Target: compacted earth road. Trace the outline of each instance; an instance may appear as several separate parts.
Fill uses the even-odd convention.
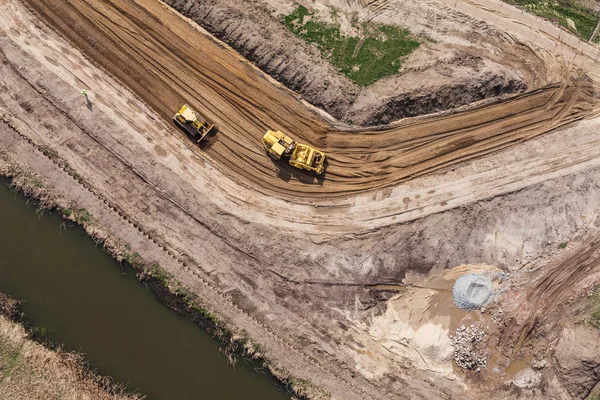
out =
[[[558,358],[573,306],[582,318],[589,310],[585,288],[593,287],[598,274],[595,239],[600,145],[598,111],[597,48],[586,44],[586,54],[566,60],[567,50],[543,49],[554,25],[535,18],[519,43],[542,61],[562,66],[548,70],[547,84],[516,95],[434,115],[405,119],[386,126],[355,128],[339,122],[278,83],[200,27],[157,0],[112,0],[92,1],[0,0],[3,12],[0,18],[0,170],[54,205],[80,215],[79,222],[118,256],[152,272],[158,271],[172,290],[181,289],[199,306],[214,314],[282,379],[287,379],[298,393],[313,398],[454,398],[470,389],[473,397],[492,392],[496,397],[533,396],[547,390],[564,397],[577,397],[571,382],[591,374]],[[266,157],[260,140],[265,130],[275,128],[328,153],[328,166],[324,177],[309,176]],[[453,281],[462,273],[472,271],[511,272],[498,285],[498,301],[486,311],[462,312],[450,302]],[[452,331],[461,324],[479,321],[485,334],[490,367],[481,372],[464,371],[453,363]],[[219,131],[199,147],[171,124],[171,116],[186,102],[217,125]],[[514,20],[505,11],[490,21],[500,29],[510,29]],[[462,11],[471,18],[483,18],[475,1]],[[573,261],[578,245],[586,246],[587,262]],[[555,48],[580,51],[565,40],[552,39]],[[539,310],[551,304],[556,311],[540,317]],[[538,369],[526,366],[534,354]],[[588,394],[595,383],[591,377],[585,385]],[[79,94],[87,88],[90,104]]]

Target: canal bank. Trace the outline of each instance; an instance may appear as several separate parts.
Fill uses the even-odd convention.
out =
[[[43,400],[50,399],[73,400],[87,399],[100,400],[141,400],[141,395],[133,393],[127,393],[110,379],[93,373],[88,367],[83,357],[75,353],[64,352],[61,348],[51,349],[32,339],[24,327],[15,320],[19,315],[18,302],[0,292],[0,398],[14,400],[22,399],[29,400]]]
[[[36,205],[26,203],[26,199],[8,188],[6,180],[0,183],[0,218],[2,225],[0,232],[0,291],[24,301],[22,307],[35,335],[44,340],[64,345],[65,350],[81,352],[99,374],[111,376],[115,381],[125,384],[129,390],[141,392],[149,399],[255,399],[288,399],[289,396],[273,377],[260,368],[245,361],[240,362],[233,368],[223,353],[219,351],[220,343],[190,320],[174,312],[157,300],[152,291],[138,281],[133,270],[125,264],[120,265],[92,241],[83,229],[53,213],[36,211]]]

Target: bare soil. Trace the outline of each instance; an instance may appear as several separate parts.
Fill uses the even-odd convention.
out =
[[[542,73],[548,66],[538,58],[536,51],[490,27],[453,11],[424,3],[413,4],[407,7],[401,2],[365,2],[327,1],[316,4],[312,2],[272,1],[207,1],[171,0],[167,3],[231,46],[275,79],[299,93],[310,103],[322,108],[337,119],[359,125],[373,125],[386,124],[402,118],[455,108],[488,98],[538,88],[546,84],[556,82],[550,73]],[[290,12],[299,3],[313,10],[317,19],[340,23],[350,31],[358,29],[349,22],[376,24],[383,23],[409,27],[423,42],[422,46],[404,62],[399,75],[383,79],[365,89],[359,87],[339,72],[324,58],[316,47],[293,35],[281,21],[281,16]]]
[[[60,207],[77,204],[90,211],[98,225],[94,232],[127,244],[152,264],[156,263],[197,297],[198,303],[257,344],[278,377],[290,377],[313,398],[361,399],[368,398],[463,398],[466,391],[472,397],[513,398],[551,389],[568,395],[571,381],[560,377],[589,374],[575,362],[561,370],[561,353],[552,354],[572,309],[563,307],[572,296],[585,304],[578,291],[597,275],[594,217],[599,209],[600,134],[594,70],[585,69],[596,53],[574,59],[572,68],[552,69],[563,81],[499,102],[491,101],[467,110],[412,119],[379,130],[350,132],[257,70],[250,63],[163,4],[152,1],[66,1],[59,4],[35,0],[29,2],[44,20],[16,1],[0,0],[5,11],[0,17],[0,172],[31,171]],[[328,151],[332,158],[325,178],[319,181],[270,161],[261,149],[260,138],[267,127],[281,128]],[[495,314],[463,313],[452,308],[449,287],[461,273],[486,269],[510,271],[512,278],[507,280]],[[477,320],[489,322],[490,347],[498,349],[496,368],[479,375],[465,373],[448,360],[448,336],[460,323]],[[220,131],[199,149],[169,122],[172,113],[186,101],[219,124]],[[541,382],[529,392],[512,384],[510,362],[533,353],[548,361]],[[540,52],[544,65],[565,65],[551,53]],[[538,310],[557,310],[546,318],[551,327],[539,323]],[[79,91],[87,87],[92,106],[88,108]],[[568,47],[558,42],[556,54]]]
[[[559,75],[562,82],[523,94],[515,98],[481,106],[465,112],[421,120],[404,120],[401,124],[359,134],[350,134],[299,101],[288,91],[274,85],[238,55],[193,26],[184,22],[177,14],[156,3],[64,3],[62,10],[42,0],[30,2],[41,15],[50,20],[88,54],[95,54],[97,62],[139,93],[144,101],[168,121],[183,103],[189,103],[218,126],[219,134],[208,141],[204,150],[191,146],[194,152],[207,155],[255,188],[286,197],[302,197],[310,199],[328,199],[389,186],[494,151],[502,149],[590,115],[597,101],[594,83],[584,75],[568,69]],[[292,136],[324,149],[329,157],[325,179],[298,174],[293,168],[266,158],[260,140],[268,127],[282,129]],[[158,22],[140,27],[138,18]],[[94,80],[91,76],[85,83],[94,90]]]

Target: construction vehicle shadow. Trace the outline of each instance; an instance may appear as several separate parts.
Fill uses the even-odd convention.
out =
[[[326,172],[320,175],[316,175],[313,173],[301,170],[279,160],[276,160],[270,157],[268,157],[275,167],[277,171],[277,177],[286,182],[293,180],[295,180],[305,184],[318,185],[322,186],[325,179]]]
[[[216,141],[216,136],[218,131],[215,129],[207,135],[201,141],[197,142],[195,139],[188,135],[193,142],[196,142],[200,149],[204,151],[209,150]]]
[[[215,141],[215,137],[217,133],[217,129],[213,129],[210,133],[205,136],[199,141],[189,133],[190,132],[179,124],[174,125],[192,142],[198,145],[199,148],[203,150],[209,150]]]

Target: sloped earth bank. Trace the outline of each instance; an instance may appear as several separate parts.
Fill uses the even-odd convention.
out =
[[[488,98],[537,88],[556,81],[554,73],[546,70],[557,67],[541,60],[534,50],[500,31],[448,8],[426,2],[380,1],[326,1],[317,3],[306,1],[224,1],[166,0],[167,3],[231,46],[281,83],[301,94],[306,100],[342,121],[362,125],[386,124],[402,118],[455,108]],[[404,61],[399,75],[385,78],[366,88],[361,88],[336,70],[321,54],[316,47],[293,35],[281,21],[281,16],[290,13],[300,3],[316,12],[314,16],[326,21],[341,21],[342,32],[358,34],[351,23],[385,23],[390,25],[407,26],[421,39],[422,45]]]
[[[0,0],[0,50],[0,171],[9,175],[17,163],[36,172],[39,184],[51,191],[59,204],[83,206],[102,225],[105,233],[122,240],[151,263],[157,263],[198,298],[198,302],[257,343],[279,377],[288,377],[315,398],[326,398],[316,387],[339,399],[464,398],[512,398],[529,395],[513,384],[511,360],[526,355],[536,344],[520,333],[537,311],[571,296],[570,274],[594,277],[596,266],[572,263],[579,246],[596,227],[593,217],[600,210],[600,134],[595,83],[581,75],[505,102],[450,117],[444,115],[405,123],[393,128],[353,135],[336,130],[334,123],[271,82],[227,48],[185,22],[159,2],[30,2],[96,61],[136,91],[135,95],[91,62],[16,1]],[[259,142],[266,127],[288,128],[294,135],[332,150],[332,171],[321,182],[311,181],[267,160]],[[465,320],[486,318],[489,338],[502,338],[501,326],[511,327],[498,351],[497,371],[485,371],[486,376],[465,374],[451,364],[448,334]],[[513,272],[504,283],[503,317],[463,313],[452,307],[450,288],[461,273],[500,270]],[[200,150],[168,122],[173,112],[186,100],[220,124],[220,132]],[[541,371],[545,393],[566,393],[576,380],[563,379],[587,374],[581,363],[565,363],[557,375],[550,372],[566,353],[554,350],[557,334],[554,330],[547,338],[547,368]],[[520,292],[532,293],[532,307],[510,310]],[[559,297],[536,296],[538,282],[559,288]],[[88,108],[79,92],[88,87],[92,104]],[[432,172],[436,166],[444,172],[418,179],[414,176]],[[557,282],[549,278],[546,271],[559,271]],[[567,314],[557,306],[554,322]]]

